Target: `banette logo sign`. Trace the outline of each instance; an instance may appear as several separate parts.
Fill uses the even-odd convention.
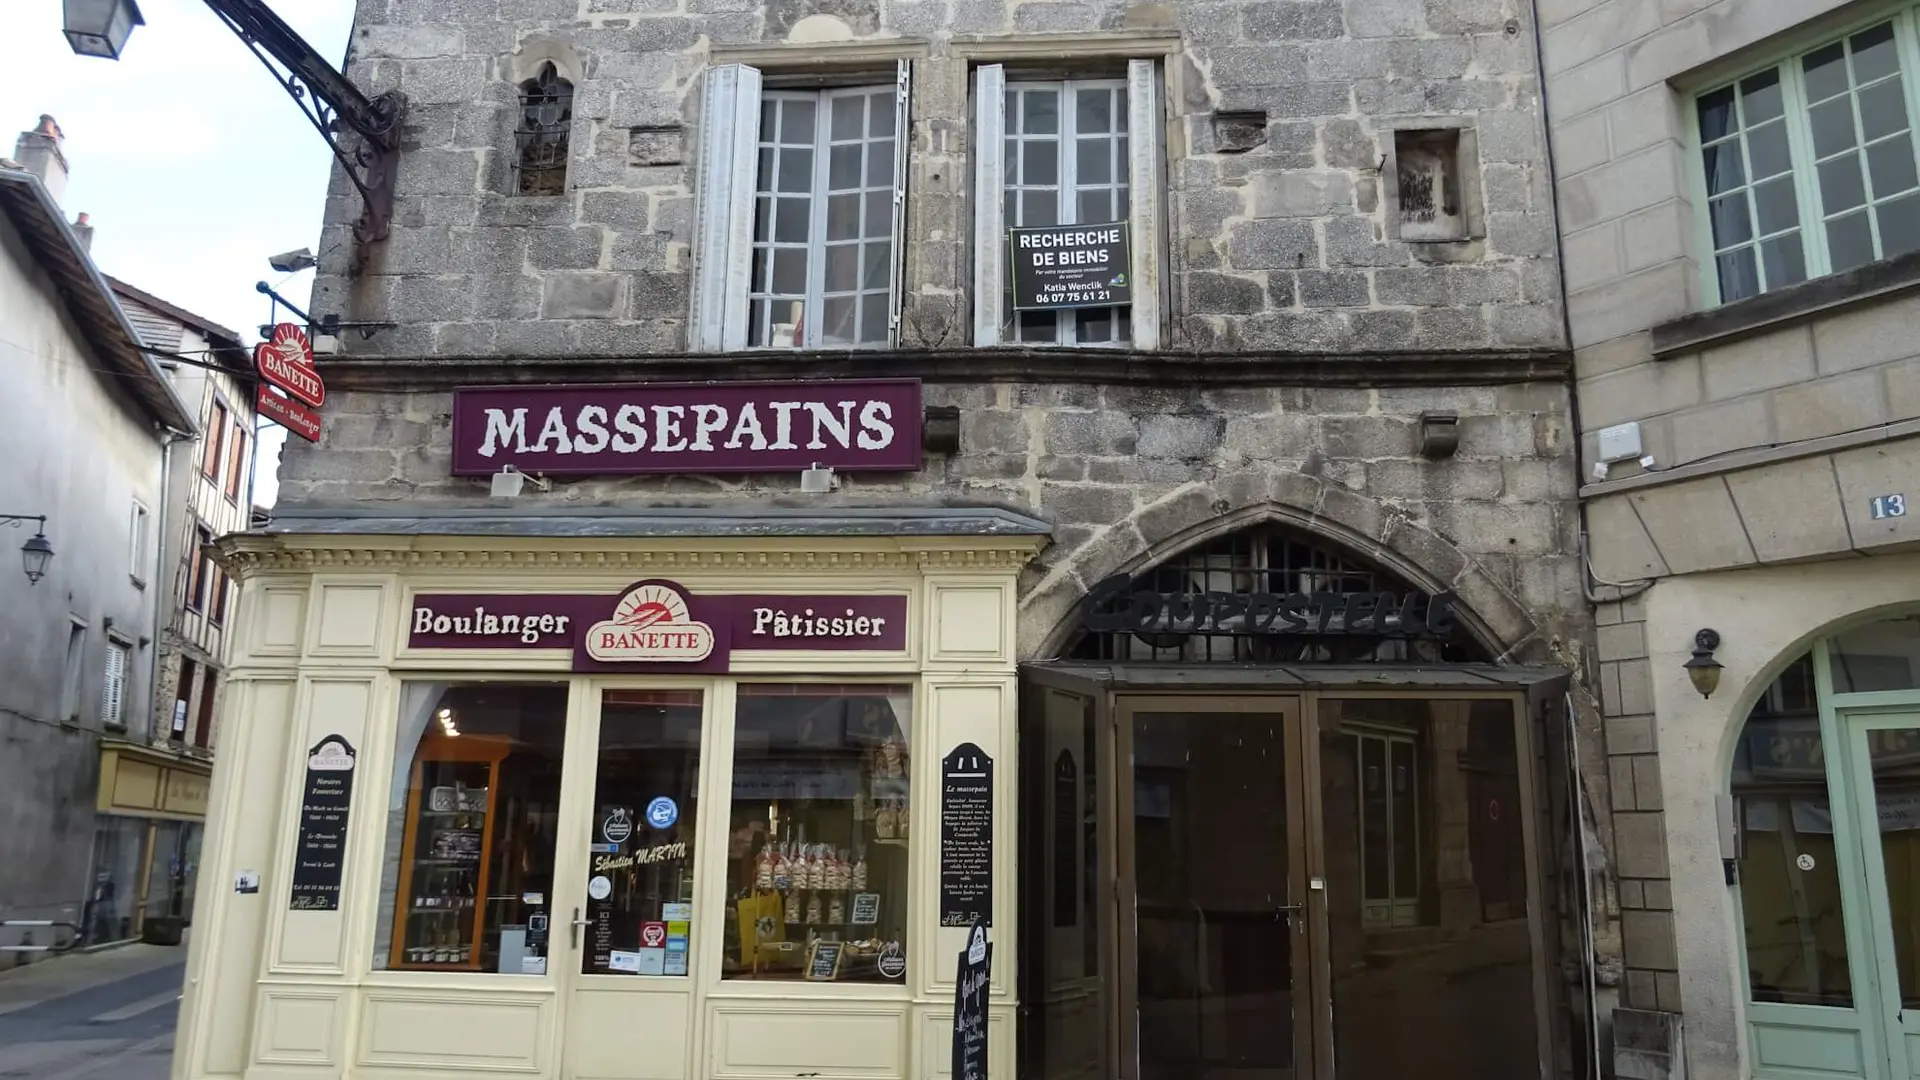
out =
[[[618,594],[416,594],[411,601],[406,644],[411,649],[572,650],[575,671],[624,670],[640,667],[707,672],[727,672],[733,651],[823,651],[902,652],[907,646],[908,600],[901,594],[806,595],[696,594],[671,581],[649,580],[633,584]]]
[[[715,637],[711,626],[691,619],[685,598],[675,589],[663,583],[648,583],[631,589],[620,599],[612,619],[593,624],[586,633],[585,650],[590,657],[600,662],[697,662],[707,659],[714,651]]]
[[[918,471],[922,466],[922,402],[918,379],[817,381],[812,383],[644,384],[464,388],[455,390],[452,425],[454,476],[490,475],[509,463],[522,472],[562,475],[800,471],[816,464],[844,471]]]

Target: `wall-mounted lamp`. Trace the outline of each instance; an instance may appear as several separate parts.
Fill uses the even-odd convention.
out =
[[[511,464],[505,464],[500,471],[490,476],[490,493],[493,498],[517,498],[527,483],[531,483],[542,492],[549,490],[549,482],[543,478],[523,473]]]
[[[839,483],[833,468],[824,467],[816,463],[801,472],[800,489],[803,493],[814,494],[823,494],[838,489]]]
[[[48,565],[55,552],[44,533],[46,515],[16,515],[0,514],[0,524],[18,527],[25,521],[35,521],[38,525],[35,535],[27,540],[21,547],[23,569],[31,585],[37,583],[44,575]]]
[[[1721,641],[1718,631],[1705,627],[1697,632],[1694,639],[1695,645],[1691,658],[1683,665],[1694,688],[1700,692],[1704,698],[1709,698],[1718,687],[1723,666],[1713,656]]]
[[[1431,410],[1420,413],[1419,438],[1419,452],[1430,460],[1450,457],[1456,452],[1460,438],[1458,414],[1452,411]]]

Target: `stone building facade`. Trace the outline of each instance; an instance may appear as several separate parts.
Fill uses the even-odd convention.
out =
[[[1817,1059],[1834,1075],[1909,1076],[1898,999],[1912,913],[1902,888],[1887,889],[1906,844],[1886,751],[1855,761],[1854,743],[1892,739],[1914,725],[1898,709],[1913,698],[1914,523],[1904,504],[1920,453],[1913,318],[1915,208],[1896,199],[1910,184],[1911,5],[1833,2],[1652,4],[1542,0],[1543,58],[1579,403],[1582,501],[1599,595],[1597,639],[1624,931],[1625,987],[1637,1065],[1697,1077],[1795,1077]],[[1723,666],[1709,697],[1688,676],[1696,654]],[[1855,673],[1879,662],[1889,669],[1863,682]]]
[[[1048,665],[1158,657],[1168,634],[1099,636],[1089,595],[1115,575],[1256,596],[1364,589],[1451,596],[1457,638],[1376,648],[1246,646],[1190,685],[1226,695],[1226,671],[1356,693],[1428,693],[1450,720],[1381,729],[1305,714],[1331,740],[1397,740],[1425,764],[1514,761],[1513,789],[1398,827],[1426,885],[1366,915],[1367,949],[1498,938],[1500,960],[1457,968],[1462,979],[1501,969],[1540,1028],[1501,1048],[1458,1038],[1479,1020],[1430,1013],[1432,1040],[1369,1047],[1331,1029],[1327,1010],[1266,1002],[1228,1041],[1295,1040],[1261,1049],[1331,1076],[1336,1043],[1352,1078],[1409,1067],[1363,1054],[1427,1049],[1491,1076],[1582,1069],[1619,966],[1608,863],[1611,823],[1588,660],[1591,636],[1575,489],[1577,453],[1532,10],[1515,0],[1291,0],[1247,4],[855,0],[761,5],[739,0],[371,0],[361,5],[346,70],[359,86],[406,100],[391,235],[358,242],[359,196],[336,176],[310,311],[343,321],[319,366],[328,386],[322,439],[285,450],[274,523],[222,545],[243,586],[244,689],[369,649],[381,709],[426,669],[383,646],[389,600],[491,566],[570,588],[615,566],[711,566],[687,544],[791,543],[793,554],[728,555],[727,568],[817,566],[830,581],[858,560],[817,551],[872,521],[1012,521],[1048,535],[1012,581],[1009,666],[1006,701],[1088,673]],[[901,377],[920,380],[930,447],[919,470],[837,474],[829,491],[804,491],[792,471],[538,476],[495,487],[455,458],[456,392],[480,386],[648,388]],[[857,1058],[864,1037],[821,1020],[769,1051],[767,1018],[827,1000],[732,997],[724,979],[695,991],[689,1028],[700,1075],[818,1065],[824,1074],[930,1076],[945,1070],[921,1035],[887,1029],[878,1059]],[[1066,316],[1008,311],[1007,228],[1124,222],[1129,307]],[[1096,1075],[1118,1006],[1082,1022],[1048,1016],[1025,971],[1043,969],[1039,918],[995,925],[997,955],[1027,958],[991,995],[1024,1075]],[[1305,996],[1327,932],[1267,914],[1317,943],[1198,947],[1258,959]],[[1493,1009],[1500,996],[1353,984],[1345,1000]],[[998,745],[1010,785],[1050,723],[1022,700]],[[207,1002],[247,992],[258,969],[238,941],[207,972]],[[362,991],[358,944],[324,972],[287,970],[329,1001]],[[1494,693],[1518,724],[1469,750],[1464,699]],[[210,1019],[184,1052],[195,1063],[251,1052]],[[312,605],[363,587],[367,599],[296,625],[286,598],[309,586]],[[1295,688],[1279,709],[1294,754],[1316,761]],[[1320,910],[1319,854],[1298,853],[1298,911]],[[1116,969],[1076,984],[1091,997],[1146,993]],[[938,1028],[940,975],[900,1006]],[[375,1074],[387,1051],[364,1042],[327,1048]],[[1035,1048],[1033,1029],[1073,1044],[1064,1057]],[[1519,894],[1477,880],[1507,864]],[[807,252],[792,282],[780,283],[786,251]],[[289,917],[269,947],[297,951]],[[236,899],[209,899],[216,929]],[[951,922],[925,940],[963,944]]]

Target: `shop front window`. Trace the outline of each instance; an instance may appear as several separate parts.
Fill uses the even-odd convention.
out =
[[[1753,706],[1736,746],[1731,785],[1739,828],[1738,876],[1751,1000],[1758,1002],[1849,1007],[1853,1004],[1841,886],[1811,653],[1790,664]],[[1839,684],[1841,665],[1837,657],[1832,669]]]
[[[138,896],[140,860],[147,827],[145,819],[102,815],[96,826],[92,859],[92,878],[83,913],[83,937],[87,944],[94,945],[126,939],[134,935],[133,913]]]
[[[581,970],[584,974],[688,976],[696,841],[696,806],[702,721],[702,694],[698,691],[608,690],[602,702],[592,822]]]
[[[910,837],[911,699],[909,687],[876,685],[760,684],[739,687],[735,726],[726,893],[724,976],[731,979],[899,982],[905,980]]]
[[[391,789],[373,966],[377,969],[545,974],[553,925],[552,884],[568,691],[566,684],[409,683],[404,686]]]

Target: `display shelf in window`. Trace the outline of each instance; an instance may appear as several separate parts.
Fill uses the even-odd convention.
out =
[[[493,821],[501,760],[512,750],[508,740],[474,736],[454,737],[436,734],[423,741],[409,785],[399,886],[401,912],[394,921],[393,966],[401,969],[467,971],[480,970],[493,841]]]
[[[884,982],[904,979],[911,820],[905,719],[883,693],[805,693],[760,697],[743,689],[733,793],[733,863],[729,871],[729,907],[722,975],[730,979]]]

